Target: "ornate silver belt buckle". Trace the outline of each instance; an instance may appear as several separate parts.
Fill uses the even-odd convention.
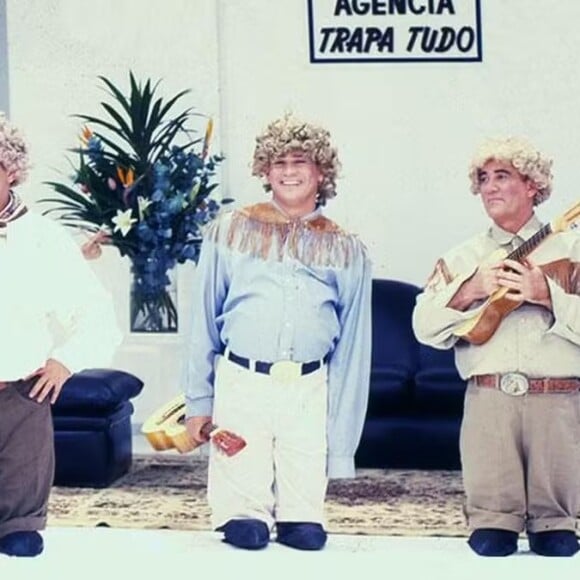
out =
[[[501,376],[499,387],[503,393],[513,396],[521,396],[527,393],[529,389],[529,385],[527,377],[520,373],[507,373]]]
[[[298,379],[302,373],[302,367],[301,363],[293,362],[295,361],[283,360],[272,364],[269,373],[271,377],[281,382],[291,382]]]

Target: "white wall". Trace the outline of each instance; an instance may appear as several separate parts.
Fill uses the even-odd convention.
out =
[[[580,1],[543,2],[526,0],[483,0],[483,63],[435,63],[309,64],[306,0],[99,0],[7,0],[11,113],[14,121],[25,129],[31,143],[36,165],[25,191],[31,200],[50,193],[40,182],[57,177],[53,170],[67,171],[63,152],[76,143],[79,125],[69,114],[96,112],[100,95],[95,76],[103,74],[122,84],[130,68],[140,77],[162,78],[165,95],[191,87],[190,102],[202,112],[217,116],[216,148],[226,153],[220,190],[244,204],[265,198],[258,181],[248,174],[255,136],[269,121],[288,110],[326,125],[332,132],[344,165],[337,198],[329,203],[328,214],[367,242],[377,275],[423,284],[436,258],[450,246],[481,229],[486,223],[477,198],[468,193],[467,167],[472,150],[486,136],[517,134],[529,137],[555,158],[555,194],[538,212],[548,220],[578,199],[576,174],[580,149],[580,77],[578,73]],[[145,378],[145,392],[136,402],[136,423],[178,390],[178,372],[183,335],[172,337],[128,335],[115,363]],[[112,249],[95,267],[114,293],[120,317],[127,327],[128,269]],[[187,297],[195,276],[192,267],[180,270],[179,283],[181,320],[186,328]]]
[[[6,0],[0,0],[0,109],[8,113],[9,111],[9,98],[8,75],[8,58],[7,41],[6,18]]]

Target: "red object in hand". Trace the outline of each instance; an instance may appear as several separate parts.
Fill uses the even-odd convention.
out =
[[[240,451],[245,448],[246,442],[244,439],[230,431],[219,429],[211,437],[212,442],[229,457],[235,455]]]
[[[214,445],[229,457],[233,456],[245,448],[246,442],[242,437],[230,431],[220,428],[216,425],[209,422],[201,428],[201,433],[208,437],[208,439],[212,441]]]

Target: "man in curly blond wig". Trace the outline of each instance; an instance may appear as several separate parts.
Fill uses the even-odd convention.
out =
[[[460,440],[460,447],[466,498],[465,511],[470,529],[469,546],[481,556],[506,556],[517,551],[519,533],[526,530],[531,551],[544,556],[573,556],[579,548],[575,532],[580,505],[580,458],[578,454],[580,391],[580,238],[566,231],[553,232],[550,224],[543,227],[533,208],[550,196],[552,187],[551,161],[524,140],[512,138],[487,141],[476,153],[468,170],[472,191],[480,196],[491,223],[489,229],[447,253],[439,260],[423,294],[419,296],[412,321],[419,341],[440,348],[455,347],[456,362],[461,376],[468,381]]]
[[[84,368],[107,366],[120,339],[111,300],[85,262],[77,245],[58,224],[27,209],[13,188],[25,180],[29,164],[27,147],[19,131],[0,112],[0,259],[2,279],[0,286],[0,324],[3,339],[0,360],[0,553],[14,556],[31,557],[43,552],[43,540],[39,533],[46,525],[48,499],[54,472],[54,444],[50,404],[55,402],[71,373]],[[66,338],[58,348],[53,342],[49,324],[51,317],[62,325]]]
[[[257,137],[253,163],[252,174],[265,179],[264,188],[267,192],[273,190],[267,179],[267,175],[273,161],[293,151],[299,151],[303,154],[318,167],[321,176],[316,195],[316,205],[325,205],[327,200],[336,195],[336,178],[340,166],[336,149],[330,144],[330,133],[324,128],[303,122],[288,116],[270,123],[264,133]]]
[[[370,264],[363,244],[322,214],[322,206],[334,195],[338,161],[327,130],[286,116],[270,124],[256,140],[253,174],[262,178],[271,200],[222,215],[206,234],[197,268],[193,305],[193,323],[184,376],[188,432],[197,443],[205,440],[202,428],[209,421],[240,434],[248,444],[236,457],[228,457],[211,448],[208,490],[214,528],[224,533],[225,542],[243,549],[264,549],[275,526],[277,542],[302,550],[320,550],[326,543],[323,508],[328,477],[354,477],[354,454],[362,432],[368,396],[370,365]]]

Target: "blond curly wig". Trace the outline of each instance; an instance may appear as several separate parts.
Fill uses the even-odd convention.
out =
[[[526,140],[514,137],[489,139],[479,147],[471,161],[469,169],[469,178],[471,182],[471,191],[475,194],[480,193],[479,186],[479,171],[490,161],[494,160],[510,163],[523,177],[531,180],[537,188],[537,192],[534,197],[534,205],[538,205],[550,197],[552,189],[552,177],[551,169],[553,161],[544,156]]]
[[[17,185],[25,181],[28,174],[29,166],[29,159],[28,148],[20,131],[10,124],[4,113],[0,111],[0,164],[7,172],[11,173],[14,179],[11,185]]]
[[[312,161],[317,165],[322,175],[322,180],[317,193],[317,201],[318,205],[324,205],[328,199],[336,196],[336,180],[340,166],[336,149],[331,144],[329,131],[319,126],[301,121],[290,115],[287,115],[270,123],[262,134],[256,137],[256,144],[253,158],[252,175],[264,178],[268,173],[271,165],[274,160],[292,151],[301,151]],[[271,187],[264,179],[264,190],[270,191]]]

